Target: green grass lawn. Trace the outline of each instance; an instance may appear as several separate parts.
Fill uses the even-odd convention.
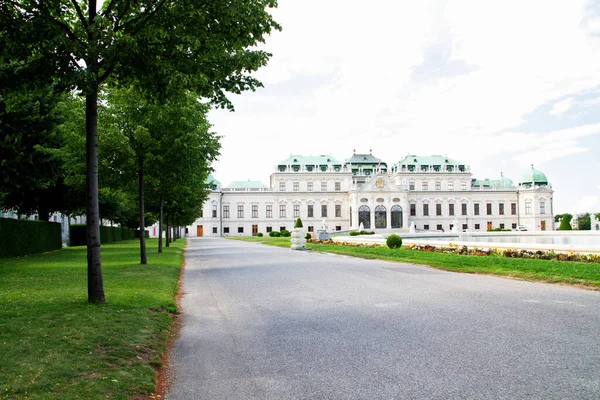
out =
[[[404,247],[393,250],[386,247],[377,248],[319,244],[307,243],[307,248],[312,251],[335,253],[363,258],[376,259],[427,265],[445,270],[458,272],[487,274],[510,277],[527,280],[554,283],[564,283],[583,286],[600,291],[600,264],[562,261],[512,258],[507,258],[499,255],[483,256],[473,256],[454,254],[437,253],[414,250],[409,250]],[[257,242],[284,247],[289,247],[291,243],[290,238],[252,237],[235,237],[235,239]]]
[[[102,245],[102,260],[106,305],[92,305],[87,303],[87,268],[85,247],[72,247],[53,252],[26,257],[0,260],[0,398],[61,399],[126,399],[135,394],[150,394],[155,388],[155,366],[160,365],[160,354],[165,350],[168,331],[172,323],[172,313],[176,311],[176,294],[185,240],[179,240],[161,254],[156,253],[157,239],[149,239],[147,243],[149,265],[139,265],[139,242],[135,240]]]

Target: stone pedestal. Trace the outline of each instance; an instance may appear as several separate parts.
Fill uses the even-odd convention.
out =
[[[296,250],[301,250],[306,249],[305,242],[305,235],[302,228],[295,228],[292,230],[291,237],[291,249]]]
[[[318,230],[317,232],[317,236],[318,240],[329,240],[330,238],[330,234],[326,231],[322,230]]]

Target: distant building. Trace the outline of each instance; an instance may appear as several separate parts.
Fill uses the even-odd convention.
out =
[[[452,158],[440,155],[428,156],[406,155],[388,169],[388,164],[371,154],[354,154],[343,162],[329,155],[310,156],[292,155],[275,166],[268,186],[256,181],[237,181],[225,187],[211,177],[212,190],[203,207],[202,215],[189,230],[191,236],[253,235],[292,228],[296,219],[301,218],[308,232],[315,232],[325,219],[329,231],[345,231],[361,229],[407,231],[412,223],[417,231],[450,231],[454,226],[461,231],[484,231],[499,228],[516,230],[520,226],[532,231],[554,230],[553,191],[545,175],[532,167],[521,175],[516,185],[501,173],[498,179],[474,179],[468,165]]]

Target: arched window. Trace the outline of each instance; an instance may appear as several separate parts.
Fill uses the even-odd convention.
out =
[[[371,221],[370,214],[370,208],[365,205],[361,205],[359,209],[359,224],[360,226],[361,224],[364,229],[370,229],[370,219]]]
[[[401,206],[395,205],[391,208],[391,228],[394,229],[399,229],[403,227],[403,210]]]
[[[375,209],[375,228],[378,229],[385,229],[387,226],[387,211],[386,207],[382,205],[378,205]]]

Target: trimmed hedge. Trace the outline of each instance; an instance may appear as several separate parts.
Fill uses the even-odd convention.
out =
[[[136,239],[136,232],[134,229],[108,226],[100,226],[100,234],[101,244],[110,243],[116,241]],[[74,224],[70,226],[69,235],[69,246],[80,246],[88,244],[86,236],[87,225],[83,224]]]
[[[401,247],[402,245],[402,239],[399,235],[395,234],[392,234],[387,238],[386,242],[387,246],[391,249],[396,249]]]
[[[7,218],[0,218],[0,258],[16,257],[62,249],[61,225],[60,223],[31,220],[22,220]]]

